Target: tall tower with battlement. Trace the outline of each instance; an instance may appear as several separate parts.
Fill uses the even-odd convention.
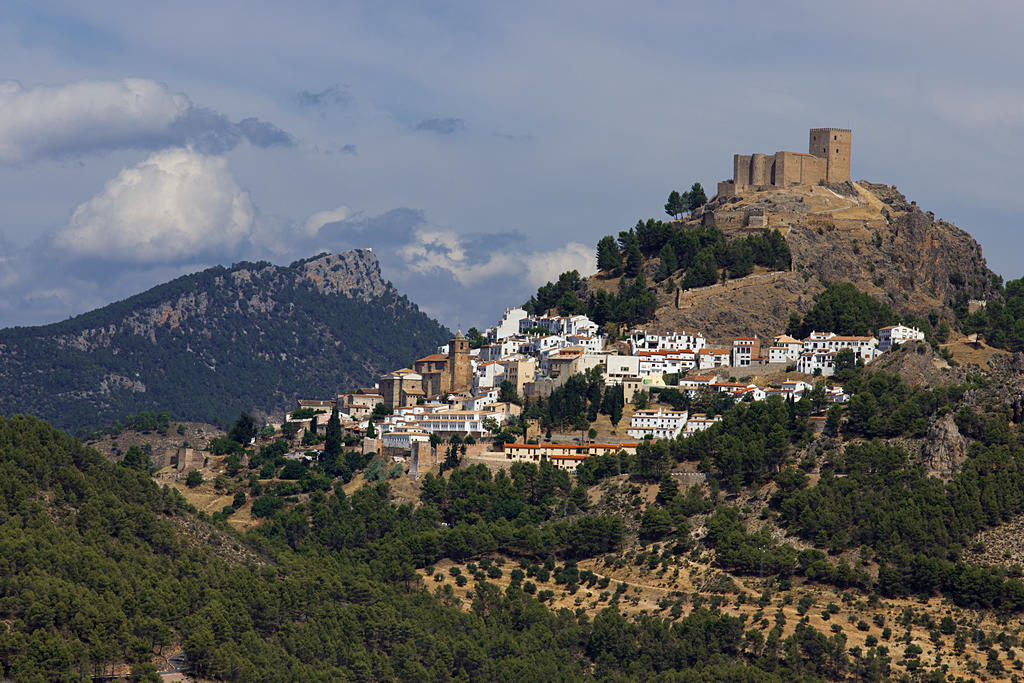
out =
[[[809,153],[815,156],[826,160],[825,181],[830,183],[850,181],[850,168],[852,133],[850,129],[830,128],[812,128],[809,132]]]

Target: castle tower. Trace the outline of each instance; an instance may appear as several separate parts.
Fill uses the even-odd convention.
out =
[[[809,133],[809,153],[815,156],[826,160],[825,180],[830,183],[850,181],[850,164],[852,140],[852,133],[850,129],[830,128],[812,128]]]
[[[457,393],[469,390],[472,386],[473,380],[472,367],[469,355],[469,343],[459,330],[454,338],[450,340],[448,354],[448,375],[450,384],[447,390],[451,393]]]

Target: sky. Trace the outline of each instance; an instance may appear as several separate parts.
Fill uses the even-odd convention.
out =
[[[853,129],[852,177],[894,185],[924,208],[968,231],[980,242],[990,267],[1008,279],[1022,276],[1020,198],[1024,175],[1023,3],[1013,2],[632,2],[263,2],[64,2],[8,0],[0,20],[0,327],[60,321],[211,265],[258,259],[284,264],[322,252],[370,246],[381,260],[383,275],[424,310],[452,328],[485,327],[564,270],[595,271],[595,242],[649,217],[661,217],[668,192],[699,182],[713,194],[716,182],[730,176],[733,153],[804,151],[811,126]]]

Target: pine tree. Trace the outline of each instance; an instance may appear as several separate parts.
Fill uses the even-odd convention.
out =
[[[622,268],[623,262],[621,253],[614,237],[610,236],[605,236],[598,242],[597,251],[597,263],[598,269],[602,271],[612,272]]]
[[[686,193],[687,197],[687,204],[686,208],[690,211],[692,211],[707,203],[707,197],[704,190],[699,182],[693,184],[690,190]]]
[[[342,440],[342,433],[339,414],[336,405],[332,411],[331,416],[326,426],[325,436],[324,459],[328,462],[333,462],[333,459],[341,454]]]
[[[626,276],[631,277],[635,277],[640,274],[643,262],[641,253],[637,241],[634,239],[629,245],[627,252],[625,271]]]
[[[683,197],[677,190],[671,191],[667,202],[664,207],[666,213],[674,218],[678,218],[681,214],[685,212],[686,208]]]
[[[677,258],[674,250],[670,244],[666,243],[662,248],[659,255],[660,259],[660,264],[654,278],[655,282],[660,282],[671,276],[678,268]]]

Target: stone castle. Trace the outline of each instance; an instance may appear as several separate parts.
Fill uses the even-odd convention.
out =
[[[742,192],[822,182],[831,183],[842,182],[850,180],[851,130],[836,128],[812,128],[809,132],[808,153],[779,151],[772,155],[758,154],[745,155],[739,154],[734,155],[733,164],[734,172],[733,179],[718,182],[718,197],[731,197]]]

